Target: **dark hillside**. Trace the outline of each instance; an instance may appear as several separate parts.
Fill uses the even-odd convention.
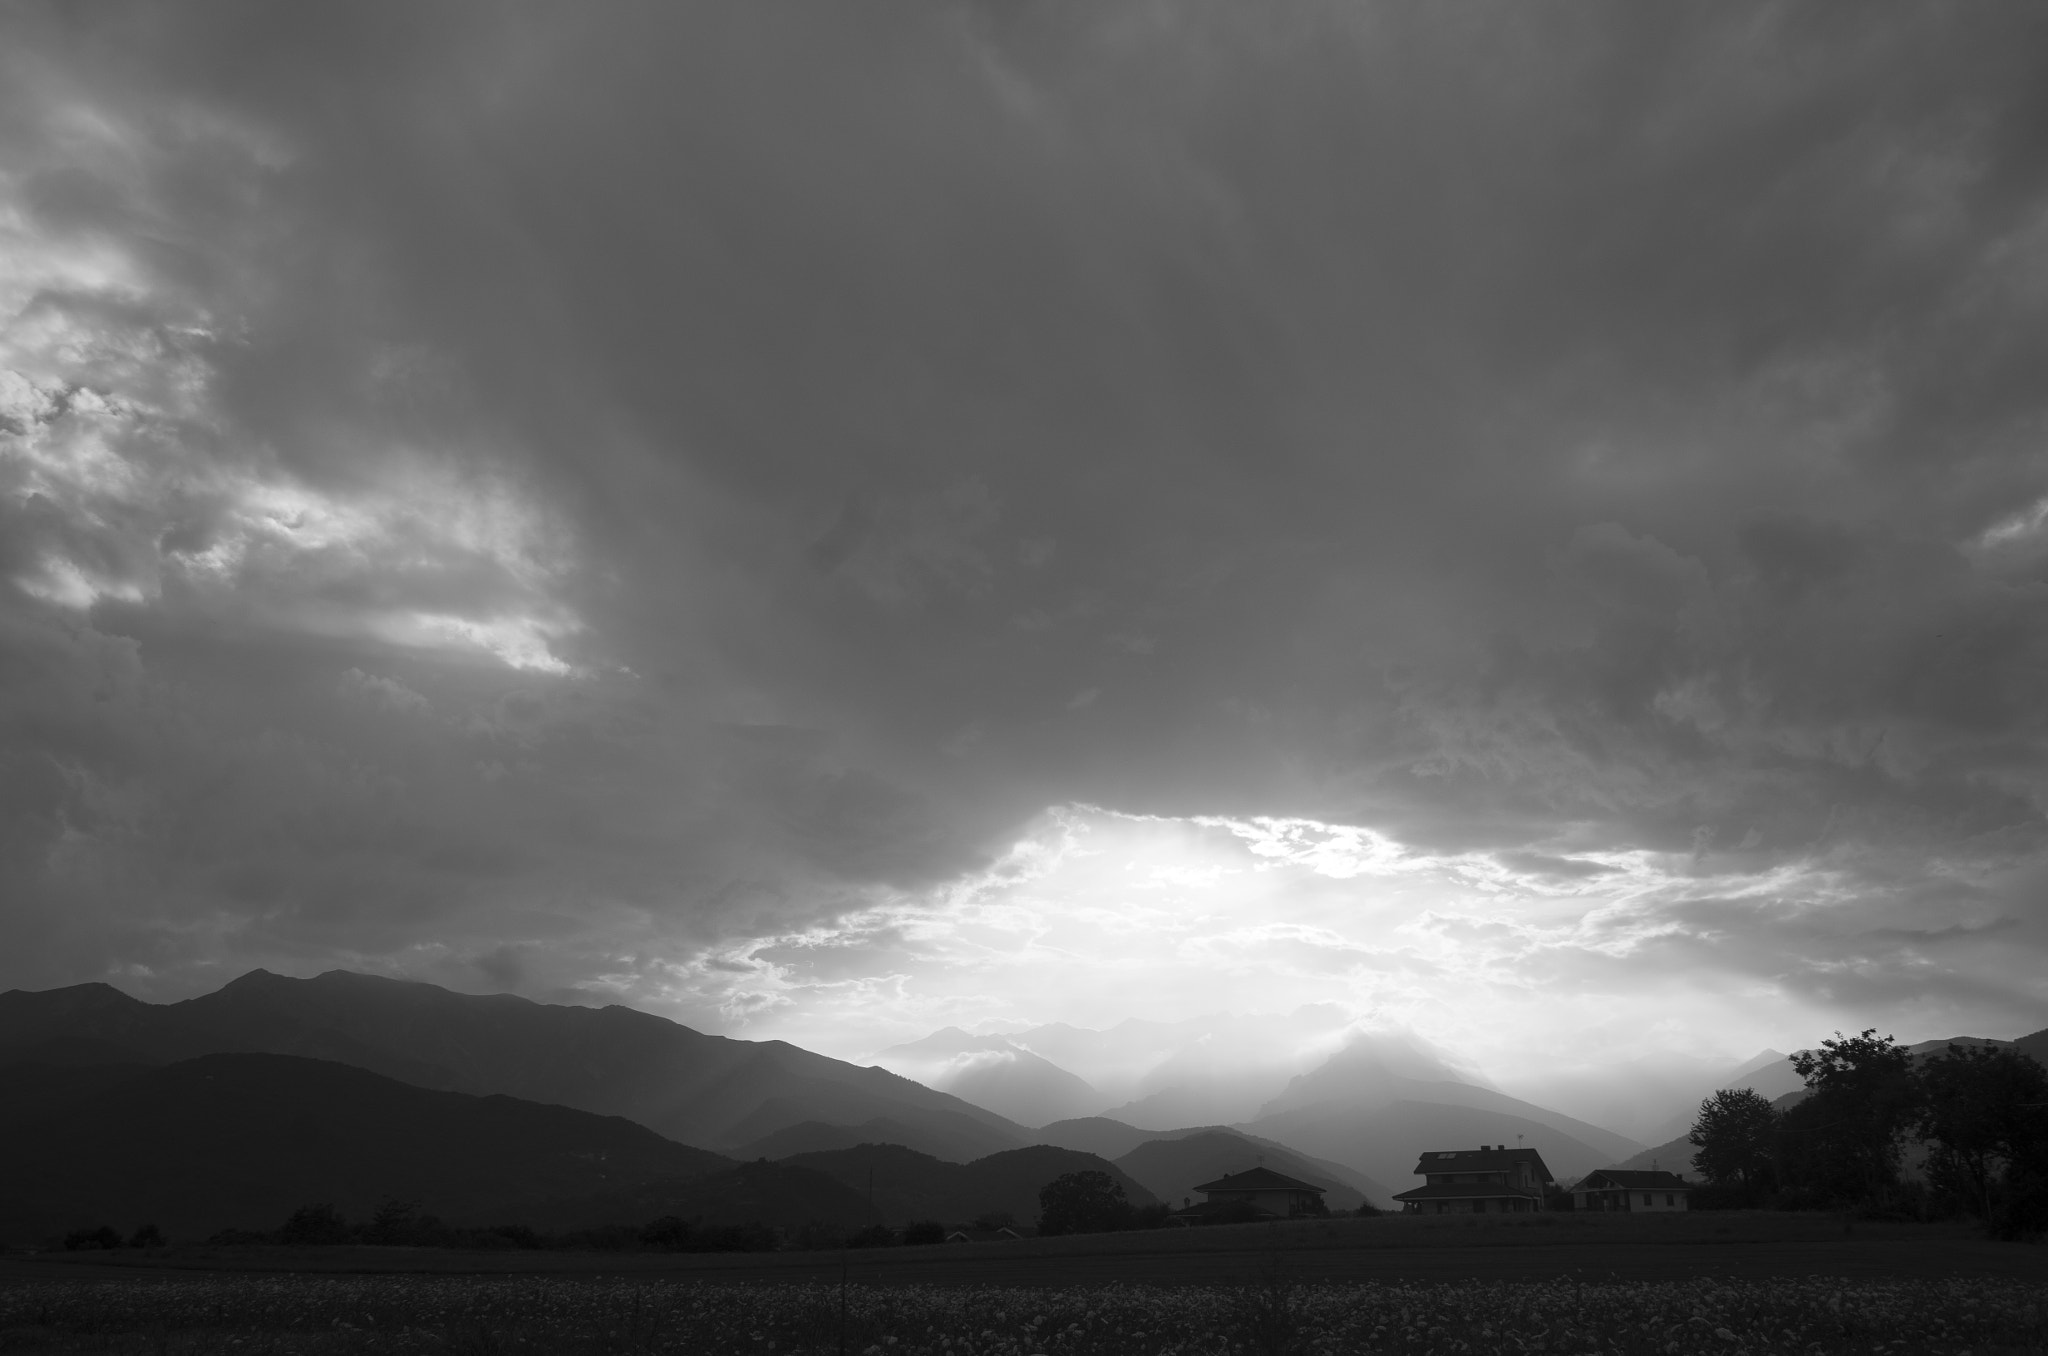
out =
[[[432,985],[337,971],[301,981],[256,970],[207,995],[176,1004],[144,1004],[102,984],[0,995],[0,1051],[29,1051],[60,1037],[104,1042],[156,1062],[227,1052],[290,1054],[348,1064],[419,1086],[483,1095],[496,1093],[629,1118],[676,1140],[702,1145],[735,1145],[807,1120],[848,1126],[884,1117],[918,1127],[929,1117],[949,1131],[961,1122],[981,1126],[996,1145],[1027,1143],[1021,1128],[999,1116],[881,1069],[856,1066],[778,1042],[750,1042],[709,1035],[632,1008],[549,1006],[509,995],[470,996]]]
[[[945,1112],[926,1112],[909,1121],[893,1117],[878,1117],[856,1124],[830,1124],[815,1120],[781,1124],[780,1128],[734,1145],[732,1156],[747,1160],[758,1158],[781,1159],[795,1154],[851,1148],[866,1143],[899,1144],[952,1163],[966,1163],[995,1152],[1020,1147],[1017,1137],[963,1116]],[[766,1104],[751,1123],[775,1124],[784,1120],[794,1110],[787,1102],[776,1101]],[[741,1125],[736,1134],[749,1127]]]
[[[1260,1165],[1326,1189],[1325,1205],[1334,1210],[1354,1211],[1366,1195],[1306,1158],[1271,1146],[1257,1144],[1228,1130],[1211,1130],[1189,1135],[1149,1140],[1115,1161],[1118,1166],[1176,1208],[1193,1196],[1196,1184]],[[1385,1208],[1388,1201],[1384,1194],[1375,1204]]]
[[[1122,1185],[1132,1205],[1154,1204],[1155,1197],[1120,1168],[1096,1156],[1050,1146],[1034,1146],[991,1155],[965,1165],[948,1163],[899,1145],[876,1143],[838,1151],[798,1155],[785,1162],[826,1173],[863,1196],[871,1190],[876,1207],[888,1222],[899,1225],[914,1219],[935,1219],[954,1225],[987,1213],[1007,1213],[1026,1225],[1036,1219],[1039,1210],[1038,1193],[1047,1184],[1067,1173],[1091,1170],[1104,1171]]]
[[[458,1223],[518,1222],[576,1214],[571,1202],[666,1180],[699,1177],[728,1167],[731,1160],[671,1141],[633,1122],[501,1096],[480,1097],[421,1089],[348,1066],[285,1055],[211,1055],[160,1067],[72,1070],[11,1066],[0,1072],[6,1088],[31,1092],[41,1111],[0,1126],[0,1161],[25,1167],[0,1178],[0,1239],[25,1242],[101,1221],[125,1231],[152,1221],[174,1236],[190,1238],[226,1227],[273,1228],[301,1203],[329,1202],[351,1217],[364,1217],[388,1197],[417,1201],[423,1209]]]

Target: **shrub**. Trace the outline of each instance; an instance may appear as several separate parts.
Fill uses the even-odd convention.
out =
[[[853,1248],[892,1247],[897,1241],[896,1234],[885,1225],[876,1224],[869,1226],[854,1233],[847,1238],[845,1247]]]
[[[652,1221],[640,1230],[639,1241],[645,1247],[659,1251],[681,1251],[689,1249],[695,1241],[693,1226],[688,1221],[672,1214]]]
[[[139,1227],[128,1240],[128,1246],[136,1248],[162,1247],[167,1240],[155,1223],[148,1223]]]
[[[120,1248],[123,1242],[119,1234],[110,1226],[104,1224],[94,1229],[79,1229],[65,1236],[62,1246],[67,1250],[112,1250]]]
[[[944,1241],[946,1231],[943,1225],[935,1220],[922,1220],[909,1223],[903,1231],[902,1242],[907,1246],[938,1244]]]
[[[331,1204],[321,1203],[300,1206],[278,1231],[277,1241],[289,1245],[317,1245],[345,1243],[350,1241],[351,1233],[348,1223]]]

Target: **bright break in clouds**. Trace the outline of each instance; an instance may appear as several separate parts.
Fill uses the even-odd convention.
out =
[[[1874,1023],[1912,1039],[2040,1026],[2048,833],[2048,33],[2035,6],[862,3],[7,4],[0,30],[0,987],[107,979],[159,1000],[203,991],[256,964],[298,975],[343,966],[570,1001],[628,1001],[704,1027],[860,1054],[935,1029],[1313,1010],[1412,1030],[1491,1067],[1670,1050],[1728,1059]]]

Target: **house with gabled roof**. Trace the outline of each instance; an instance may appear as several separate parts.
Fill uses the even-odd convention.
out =
[[[1185,1223],[1207,1222],[1217,1217],[1242,1217],[1247,1211],[1266,1216],[1285,1217],[1327,1214],[1322,1198],[1327,1189],[1258,1165],[1196,1186],[1194,1190],[1204,1194],[1205,1202],[1180,1211],[1174,1218]]]
[[[1393,1196],[1409,1214],[1517,1213],[1542,1210],[1546,1188],[1555,1181],[1535,1149],[1483,1144],[1476,1148],[1423,1152],[1413,1172],[1425,1178],[1424,1185]]]
[[[1570,1188],[1576,1210],[1585,1211],[1671,1212],[1688,1210],[1691,1186],[1682,1175],[1664,1170],[1632,1170],[1605,1168],[1591,1173]]]

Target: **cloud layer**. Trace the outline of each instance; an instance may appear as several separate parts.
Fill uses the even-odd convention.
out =
[[[682,7],[142,5],[8,9],[0,115],[0,889],[11,901],[0,983],[40,986],[111,974],[174,995],[247,965],[359,965],[538,994],[624,995],[710,1024],[815,1020],[853,985],[883,1040],[952,1004],[948,967],[789,939],[965,936],[997,873],[1081,823],[1171,825],[1201,870],[1250,823],[1354,826],[1340,851],[1405,865],[1343,879],[1298,862],[1207,932],[1178,904],[1074,880],[1057,928],[1173,937],[1135,993],[1172,1008],[1208,974],[1242,973],[1216,1000],[1282,1011],[1304,973],[1362,1012],[1437,1001],[1431,1035],[1477,1037],[1490,1010],[1451,1000],[1450,974],[1526,995],[1551,1035],[1600,1032],[1676,974],[1711,1003],[1817,1021],[1968,1024],[2005,1036],[2042,1025],[2043,725],[2048,199],[2041,18],[2025,10],[1306,5],[788,5],[755,1]],[[1081,1013],[1037,1009],[1025,981],[989,991],[1034,1022]]]

